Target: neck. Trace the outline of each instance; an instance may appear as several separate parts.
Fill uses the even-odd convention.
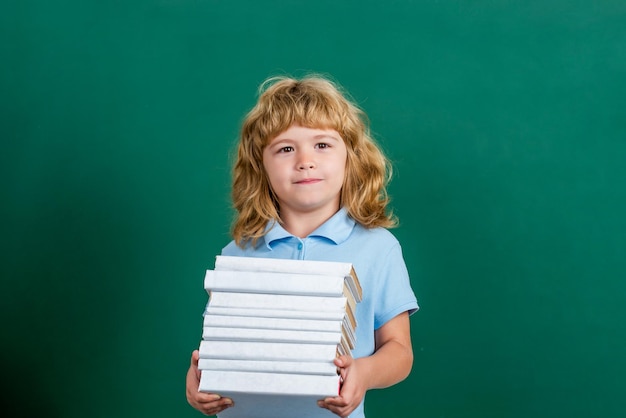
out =
[[[297,213],[297,214],[289,211],[281,212],[282,225],[285,230],[297,237],[304,238],[309,235],[335,214],[338,210],[338,209],[331,212],[327,212]]]

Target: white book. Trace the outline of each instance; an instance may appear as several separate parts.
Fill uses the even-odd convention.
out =
[[[334,332],[341,332],[344,327],[349,323],[339,316],[331,320],[308,319],[288,318],[280,316],[276,317],[261,317],[254,315],[224,315],[217,313],[204,315],[203,326],[208,327],[249,328],[283,330],[319,331]],[[340,316],[345,317],[345,315]]]
[[[211,370],[202,372],[198,391],[221,394],[223,397],[225,392],[232,393],[235,404],[237,406],[237,397],[234,393],[245,394],[268,394],[316,396],[320,399],[330,396],[338,396],[341,378],[337,374],[331,375],[292,374]]]
[[[205,326],[246,327],[255,327],[262,328],[265,326],[259,325],[264,320],[279,320],[275,323],[277,329],[285,328],[290,329],[298,325],[284,325],[293,321],[302,320],[309,324],[302,323],[302,328],[295,329],[307,329],[325,331],[331,331],[337,326],[341,326],[344,331],[351,346],[354,347],[356,336],[355,332],[356,322],[353,322],[347,312],[339,311],[307,311],[251,308],[239,308],[207,306],[205,312],[204,318]],[[247,321],[250,321],[250,325],[244,326]]]
[[[332,361],[317,362],[273,361],[247,360],[237,360],[237,361],[221,359],[204,359],[199,359],[198,366],[199,370],[243,371],[254,372],[279,373],[304,374],[337,375],[337,368]]]
[[[231,292],[242,292],[309,295],[318,296],[347,296],[351,291],[346,285],[344,276],[335,276],[329,275],[271,272],[223,270],[207,270],[205,275],[204,286],[206,290],[213,290]]]
[[[199,353],[199,358],[215,358],[235,360],[289,361],[306,361],[310,362],[329,361],[333,361],[337,354],[339,345],[335,344],[291,343],[267,342],[217,341],[208,341],[204,340],[200,342]]]
[[[351,313],[356,312],[357,297],[352,293],[343,276],[336,276],[289,273],[219,270],[207,270],[205,275],[204,288],[210,293],[215,291],[233,293],[243,293],[312,296],[345,297]]]
[[[338,344],[341,342],[342,332],[310,331],[295,330],[244,328],[204,327],[202,336],[203,340],[212,341],[229,341],[276,342],[299,343],[330,344]]]
[[[356,301],[360,302],[362,298],[362,290],[357,276],[351,263],[305,260],[279,259],[249,257],[217,256],[215,263],[215,270],[253,271],[260,272],[291,273],[338,276],[343,276],[355,297]]]
[[[242,307],[232,307],[214,306],[208,305],[205,311],[205,318],[214,315],[223,315],[249,317],[270,318],[303,319],[325,321],[341,321],[347,314],[343,311],[306,311],[283,309],[273,309]]]
[[[307,296],[291,295],[264,294],[244,293],[211,291],[209,297],[209,306],[257,308],[310,311],[344,311],[348,309],[346,297]]]

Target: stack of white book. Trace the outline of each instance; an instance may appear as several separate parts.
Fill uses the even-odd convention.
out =
[[[316,417],[333,414],[317,406],[317,400],[338,395],[341,381],[333,361],[339,355],[350,355],[356,341],[356,305],[362,299],[362,290],[351,263],[240,257],[216,256],[215,270],[207,270],[204,285],[209,295],[209,302],[205,312],[199,364],[201,375],[199,390],[233,398],[235,406],[220,413],[220,417],[245,418]]]

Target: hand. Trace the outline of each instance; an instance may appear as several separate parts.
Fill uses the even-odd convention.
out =
[[[191,406],[206,415],[215,415],[227,408],[234,405],[232,399],[223,397],[217,394],[200,392],[198,390],[200,379],[200,372],[198,368],[199,353],[198,350],[194,350],[191,357],[191,363],[186,376],[186,396],[188,401]]]
[[[326,398],[318,402],[319,406],[327,409],[341,417],[347,417],[356,409],[364,398],[367,387],[363,383],[363,379],[359,377],[359,366],[360,360],[356,360],[349,356],[341,356],[335,359],[335,364],[339,369],[343,381],[339,396]]]

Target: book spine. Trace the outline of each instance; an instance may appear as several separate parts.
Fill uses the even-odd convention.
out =
[[[203,340],[212,341],[243,341],[300,343],[329,344],[337,344],[341,342],[342,332],[305,331],[295,330],[278,330],[246,328],[203,327]]]
[[[335,311],[303,311],[279,309],[261,309],[245,307],[228,307],[212,306],[208,305],[205,311],[205,317],[209,315],[225,315],[247,317],[270,318],[299,319],[326,321],[332,321],[341,320],[346,316],[345,312],[339,310]]]
[[[259,394],[302,395],[315,395],[321,398],[338,395],[340,386],[340,376],[303,375],[229,371],[202,372],[199,387],[200,392],[221,393],[225,392],[236,393]]]
[[[278,361],[267,361],[245,360],[236,361],[219,359],[200,359],[198,365],[199,370],[243,371],[254,372],[298,374],[312,374],[333,376],[337,375],[337,369],[333,362],[329,361],[325,362],[300,362]]]
[[[245,293],[211,291],[209,297],[209,306],[236,307],[258,308],[290,310],[319,311],[338,311],[345,310],[347,306],[347,300],[344,296],[338,297],[308,296]]]
[[[217,358],[235,360],[248,360],[252,359],[266,361],[306,361],[310,362],[325,361],[332,361],[336,356],[338,344],[289,343],[265,342],[218,341],[206,341],[204,340],[200,342],[199,353],[200,358]]]
[[[348,321],[338,318],[334,320],[291,319],[282,317],[272,318],[253,316],[238,316],[213,314],[204,316],[203,323],[204,327],[254,328],[259,329],[291,330],[310,331],[340,332],[342,328],[348,325]]]
[[[341,296],[350,291],[342,276],[265,272],[241,271],[207,270],[205,274],[204,287],[208,291],[240,292],[302,295],[321,296]]]
[[[264,272],[274,272],[308,274],[334,275],[343,276],[354,293],[357,302],[362,301],[362,289],[359,282],[358,277],[351,263],[322,261],[283,259],[276,259],[252,257],[217,256],[215,263],[215,270],[251,271]]]
[[[215,263],[215,270],[255,271],[291,273],[313,274],[332,275],[345,277],[351,274],[352,264],[340,262],[320,261],[285,259],[279,259],[252,257],[217,256]]]

